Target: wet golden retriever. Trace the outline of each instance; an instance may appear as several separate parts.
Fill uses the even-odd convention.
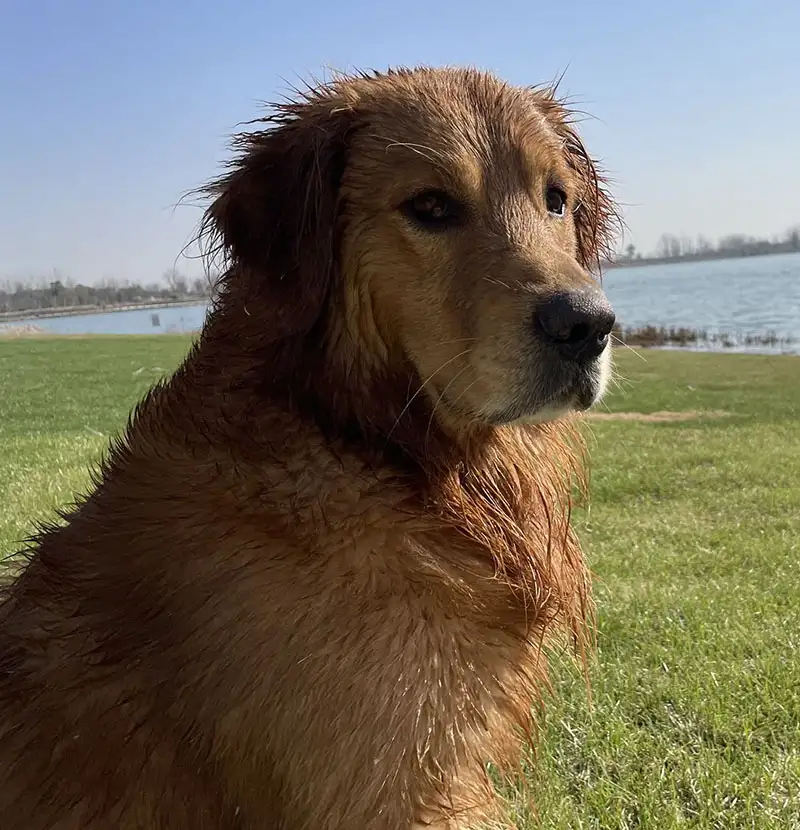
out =
[[[474,70],[415,69],[337,79],[286,104],[235,142],[239,152],[226,176],[212,185],[205,232],[226,262],[217,297],[201,336],[181,367],[143,400],[101,467],[89,494],[33,540],[27,566],[11,587],[0,611],[0,816],[3,830],[404,830],[419,826],[467,827],[498,816],[486,762],[511,774],[535,725],[536,705],[547,679],[542,646],[565,630],[583,647],[590,604],[586,566],[569,522],[570,491],[582,465],[569,414],[595,403],[607,382],[613,313],[591,273],[609,239],[615,209],[564,108],[547,89],[516,88]]]

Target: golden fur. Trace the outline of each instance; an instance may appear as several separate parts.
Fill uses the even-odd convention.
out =
[[[601,179],[552,90],[516,88],[475,70],[417,70],[339,78],[277,108],[260,130],[242,135],[229,173],[211,186],[206,236],[226,260],[213,311],[184,364],[139,404],[124,435],[112,446],[88,496],[32,540],[28,564],[0,607],[0,813],[3,830],[305,830],[473,826],[496,815],[486,761],[511,774],[534,727],[534,708],[547,681],[542,645],[564,630],[583,649],[590,604],[586,566],[569,520],[570,492],[583,467],[566,400],[550,408],[556,367],[527,330],[532,304],[549,291],[586,285],[616,216]],[[466,225],[444,233],[423,232],[398,206],[426,187],[458,193]],[[542,207],[542,189],[553,179],[564,189],[569,211],[556,221]],[[599,395],[607,365],[590,377]]]

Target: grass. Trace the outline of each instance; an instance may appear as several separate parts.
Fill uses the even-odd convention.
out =
[[[550,705],[534,783],[540,819],[518,809],[519,826],[549,830],[655,828],[766,829],[800,827],[800,384],[800,358],[623,350],[616,358],[624,381],[604,407],[610,412],[717,412],[717,416],[678,421],[603,420],[592,424],[592,501],[577,520],[597,577],[598,653],[591,670],[593,704],[590,709],[577,669],[566,664],[555,668],[556,699]],[[110,435],[123,424],[130,407],[159,375],[175,366],[189,345],[188,337],[0,339],[0,372],[6,393],[0,399],[0,553],[14,551],[34,520],[47,517],[87,482],[86,464],[100,454]]]

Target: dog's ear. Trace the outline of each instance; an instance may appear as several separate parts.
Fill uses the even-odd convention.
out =
[[[225,266],[220,289],[221,301],[229,307],[237,304],[258,314],[265,329],[271,329],[274,337],[309,328],[318,317],[330,286],[335,267],[335,236],[340,184],[346,163],[348,138],[354,126],[354,110],[332,93],[315,91],[298,102],[279,105],[271,115],[259,121],[266,129],[238,134],[232,142],[237,155],[230,164],[230,172],[203,190],[214,197],[204,219],[204,231],[224,254]]]
[[[576,203],[572,205],[577,241],[577,259],[586,270],[599,271],[601,261],[612,256],[618,232],[621,228],[621,219],[616,205],[608,189],[608,184],[595,160],[591,158],[575,128],[570,110],[555,97],[555,90],[535,90],[546,118],[560,138],[567,162],[575,173],[580,184]]]

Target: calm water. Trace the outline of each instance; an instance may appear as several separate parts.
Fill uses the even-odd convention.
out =
[[[604,286],[623,327],[638,327],[647,325],[685,327],[730,335],[734,340],[773,332],[780,338],[791,338],[794,342],[782,345],[778,350],[800,352],[800,253],[752,258],[614,269],[605,273]],[[103,333],[130,334],[195,331],[202,326],[206,311],[206,305],[139,310],[53,318],[29,321],[43,330],[66,334]]]
[[[207,308],[205,304],[141,309],[91,314],[53,317],[34,319],[8,324],[12,326],[31,325],[44,331],[59,334],[137,334],[182,333],[199,330],[203,324]]]
[[[800,253],[760,257],[613,269],[604,276],[604,287],[624,327],[639,327],[647,325],[685,327],[730,335],[736,339],[770,332],[800,341]],[[800,342],[795,342],[792,349],[800,349]]]

